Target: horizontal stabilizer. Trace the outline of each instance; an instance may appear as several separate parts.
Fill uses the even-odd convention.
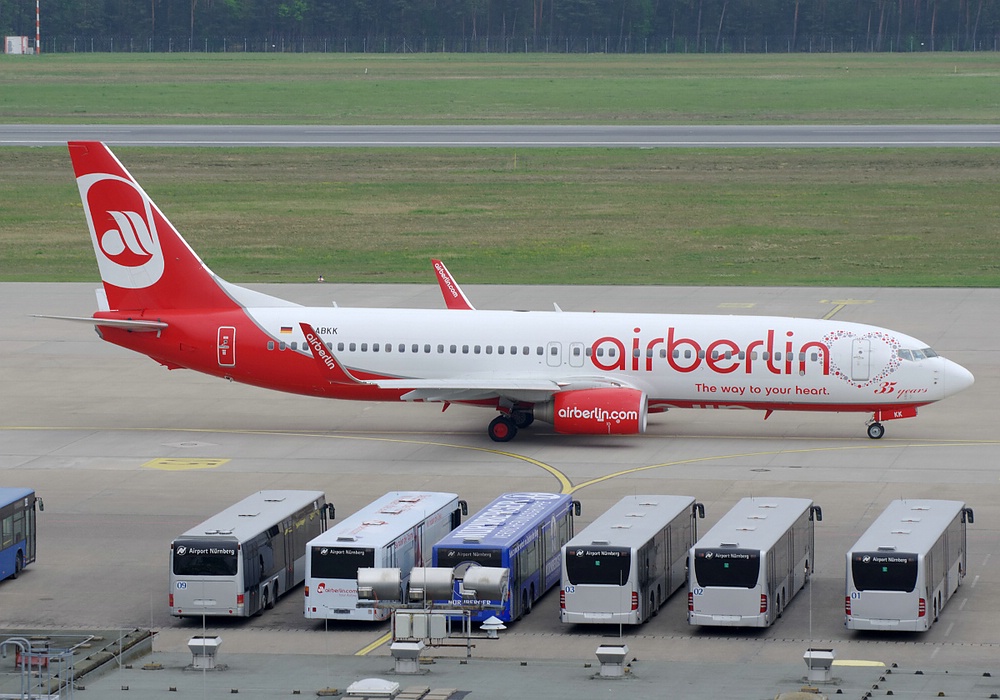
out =
[[[148,332],[159,331],[168,327],[168,323],[160,321],[127,319],[111,319],[91,317],[78,317],[66,316],[33,314],[32,317],[88,323],[97,326],[113,327],[136,331],[144,331]]]

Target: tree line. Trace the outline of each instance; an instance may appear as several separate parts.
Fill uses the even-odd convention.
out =
[[[357,52],[688,52],[915,51],[995,51],[1000,49],[1000,0],[39,0],[43,51],[334,51]],[[35,0],[0,0],[0,29],[7,35],[35,35]]]

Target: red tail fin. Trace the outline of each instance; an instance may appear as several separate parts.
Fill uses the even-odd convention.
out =
[[[208,269],[106,145],[100,142],[69,142],[69,149],[108,302],[112,310],[207,308],[231,308],[238,306],[221,288],[219,278]]]

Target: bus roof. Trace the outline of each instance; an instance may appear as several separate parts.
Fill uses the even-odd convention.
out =
[[[596,519],[567,543],[564,547],[593,545],[635,547],[640,546],[660,531],[677,516],[684,513],[690,515],[695,499],[689,496],[663,495],[632,495],[623,498]]]
[[[446,508],[450,511],[458,506],[458,495],[453,493],[429,492],[407,492],[389,492],[336,524],[310,541],[306,547],[335,545],[381,547],[391,543],[434,513]]]
[[[948,525],[965,507],[965,503],[960,501],[919,499],[893,500],[858,540],[848,553],[855,551],[893,551],[917,553],[925,553],[931,548]]]
[[[435,547],[443,546],[460,548],[464,546],[487,547],[508,547],[517,542],[525,533],[561,512],[571,507],[572,499],[569,495],[546,493],[525,492],[503,494],[467,520],[458,528],[437,543]]]
[[[30,496],[34,494],[34,490],[30,488],[18,487],[0,487],[0,506],[4,506]]]
[[[813,504],[812,499],[779,497],[754,497],[742,499],[699,539],[693,548],[698,549],[723,547],[767,551]]]
[[[264,490],[251,495],[207,519],[202,523],[187,531],[177,539],[215,537],[235,538],[241,542],[253,537],[279,522],[289,515],[316,502],[318,508],[325,502],[325,494],[321,491],[295,490]]]

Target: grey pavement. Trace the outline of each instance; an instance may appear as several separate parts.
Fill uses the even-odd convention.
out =
[[[647,435],[618,438],[555,435],[539,425],[499,448],[485,436],[490,412],[470,408],[326,401],[264,391],[182,371],[167,371],[146,358],[102,343],[88,325],[31,318],[28,314],[90,315],[95,284],[1,284],[0,306],[0,484],[34,486],[47,504],[39,519],[39,558],[18,580],[0,582],[0,628],[154,630],[151,655],[84,680],[80,697],[233,697],[283,697],[347,685],[368,676],[396,678],[384,638],[388,629],[306,621],[300,589],[290,592],[272,611],[251,620],[208,621],[205,631],[223,637],[220,659],[228,670],[192,674],[186,639],[203,632],[200,621],[172,619],[167,608],[167,551],[171,538],[253,491],[266,488],[318,488],[346,515],[391,489],[456,491],[476,510],[502,490],[558,490],[565,484],[584,505],[578,529],[627,493],[688,493],[706,504],[706,528],[745,495],[805,496],[817,500],[826,516],[817,527],[816,574],[772,628],[761,631],[704,631],[686,625],[684,595],[674,595],[655,619],[623,635],[634,661],[627,679],[595,681],[597,645],[618,629],[567,629],[558,622],[558,595],[551,593],[496,641],[480,641],[466,664],[463,649],[430,649],[427,673],[400,684],[459,689],[473,699],[514,697],[765,698],[798,688],[806,669],[801,656],[809,646],[833,647],[840,662],[828,691],[860,699],[867,692],[908,697],[991,697],[1000,669],[1000,440],[994,399],[1000,387],[996,317],[1000,289],[826,289],[527,287],[476,286],[465,289],[478,308],[585,309],[824,316],[885,325],[923,340],[977,375],[973,389],[922,410],[916,419],[889,422],[885,439],[864,438],[864,417],[857,414],[760,413],[743,411],[675,411],[652,417]],[[843,629],[844,552],[888,501],[902,496],[964,499],[976,511],[976,523],[969,528],[969,575],[932,630],[920,635],[860,635]],[[441,307],[440,293],[435,285],[327,285],[261,285],[263,290],[301,303]],[[895,663],[898,667],[881,682],[880,669]]]

